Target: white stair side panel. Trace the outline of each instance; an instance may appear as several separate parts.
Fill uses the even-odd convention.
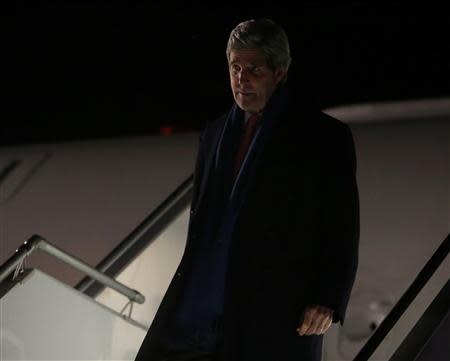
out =
[[[137,257],[118,275],[116,276],[116,280],[132,288],[137,290],[146,297],[146,301],[143,305],[135,304],[133,311],[133,318],[148,327],[151,323],[180,261],[185,248],[189,216],[189,206]],[[109,288],[105,288],[96,298],[97,301],[115,310],[120,311],[126,301],[126,297]]]
[[[24,280],[9,291],[0,301],[0,360],[133,360],[146,333],[146,330],[125,320],[117,313],[67,285],[35,269]]]

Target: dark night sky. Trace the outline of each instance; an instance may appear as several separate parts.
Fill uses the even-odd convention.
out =
[[[40,1],[39,6],[17,1],[11,10],[2,51],[5,61],[6,87],[0,133],[0,144],[59,141],[85,138],[151,134],[159,132],[161,125],[170,123],[182,130],[202,128],[206,121],[223,113],[231,103],[226,65],[225,48],[228,34],[237,23],[248,18],[269,17],[281,24],[286,30],[290,39],[293,59],[289,80],[302,84],[322,107],[348,103],[429,97],[450,96],[450,58],[448,54],[448,29],[450,16],[444,9],[406,6],[400,3],[374,6],[362,1],[332,5],[321,2],[297,3],[299,10],[293,10],[293,2],[231,3],[206,7],[200,2],[166,3],[141,2]]]

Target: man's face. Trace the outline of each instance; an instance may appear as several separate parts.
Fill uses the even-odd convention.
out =
[[[252,113],[258,113],[263,109],[278,84],[285,74],[284,68],[279,68],[274,71],[268,67],[264,53],[259,49],[243,49],[241,50],[231,50],[229,64],[230,82],[234,98],[238,106],[245,111]]]

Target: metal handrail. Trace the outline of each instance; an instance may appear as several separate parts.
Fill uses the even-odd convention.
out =
[[[24,259],[36,250],[41,250],[55,257],[63,262],[84,273],[90,277],[124,295],[132,302],[134,301],[141,304],[145,302],[145,296],[138,292],[118,282],[112,278],[97,270],[81,260],[58,248],[50,243],[39,235],[34,235],[29,240],[24,242],[22,246],[17,249],[15,254],[7,260],[4,264],[0,266],[0,283],[6,278],[19,266],[23,263]]]
[[[391,357],[388,361],[398,361],[424,359],[430,359],[430,356],[424,358],[423,354],[430,346],[434,349],[437,345],[445,350],[441,355],[445,354],[450,355],[450,345],[446,342],[438,342],[439,336],[448,339],[448,330],[445,330],[445,323],[448,322],[450,303],[450,279],[449,279],[431,303]]]
[[[360,350],[353,360],[354,361],[367,361],[372,355],[406,310],[436,271],[450,252],[450,233],[444,240],[416,277],[415,279],[399,300],[366,343]]]

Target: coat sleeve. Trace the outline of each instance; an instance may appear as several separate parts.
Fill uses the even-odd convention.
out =
[[[356,177],[356,160],[355,149],[351,129],[344,123],[340,130],[345,129],[340,136],[333,136],[334,140],[332,149],[327,149],[325,172],[322,195],[320,227],[319,231],[320,237],[319,241],[321,246],[320,252],[321,256],[317,269],[317,276],[315,280],[315,285],[312,297],[312,303],[322,305],[334,309],[333,322],[339,322],[343,325],[347,306],[356,275],[358,261],[359,235],[360,231],[359,218],[359,198]]]

